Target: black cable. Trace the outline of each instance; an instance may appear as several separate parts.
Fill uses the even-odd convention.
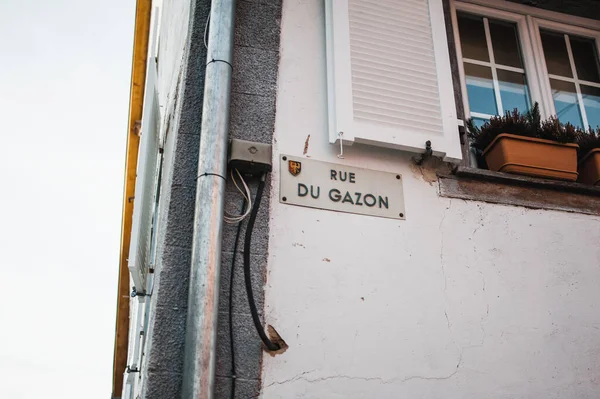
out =
[[[267,336],[260,321],[253,295],[251,278],[250,273],[250,250],[252,235],[254,224],[259,208],[264,189],[266,175],[263,174],[259,183],[254,203],[246,229],[244,248],[244,268],[245,282],[249,305],[254,324],[258,334],[267,349],[271,351],[276,351],[280,349],[279,345],[271,341]]]
[[[233,67],[231,63],[227,61],[218,59],[212,59],[211,61],[206,64],[206,66],[210,65],[212,63],[221,62],[225,63],[230,66],[230,67],[233,71]]]
[[[235,363],[235,357],[233,331],[233,293],[235,265],[238,245],[243,221],[239,221],[235,238],[233,251],[232,255],[231,270],[230,276],[228,305],[229,309],[229,329],[230,341],[231,363],[231,374],[232,378],[230,399],[235,399],[236,372]],[[241,215],[246,207],[246,198],[244,196],[240,212]]]
[[[216,176],[221,178],[226,181],[227,181],[226,177],[223,176],[218,174],[214,173],[205,172],[205,173],[198,175],[197,178],[203,177],[206,176]]]

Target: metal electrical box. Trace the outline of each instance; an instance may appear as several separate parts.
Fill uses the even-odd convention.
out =
[[[235,139],[230,140],[230,141],[228,164],[231,169],[236,169],[245,174],[259,175],[272,171],[272,145]]]

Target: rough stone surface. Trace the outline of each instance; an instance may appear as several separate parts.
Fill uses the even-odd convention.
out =
[[[233,313],[250,314],[245,285],[243,266],[243,252],[238,251],[234,268],[234,281],[232,295]],[[262,314],[264,306],[264,297],[262,294],[265,278],[264,274],[267,264],[267,254],[260,255],[251,255],[251,275],[254,297],[259,314]],[[223,252],[222,257],[221,282],[220,293],[222,299],[219,304],[219,312],[229,313],[228,301],[230,282],[232,255],[234,255],[230,252]]]
[[[230,117],[230,137],[259,142],[264,143],[271,143],[273,134],[273,126],[275,115],[275,98],[273,97],[239,93],[233,93],[231,104],[232,111]]]
[[[189,267],[191,260],[191,250],[177,247],[165,246],[162,255],[162,267],[161,272],[165,278],[161,279],[160,284],[155,287],[153,295],[161,298],[161,304],[166,307],[181,308],[187,307],[189,287]]]
[[[149,372],[147,378],[147,382],[144,387],[145,389],[145,393],[144,397],[149,398],[177,398],[181,397],[182,379],[182,374],[177,373],[153,372]]]
[[[181,395],[194,214],[198,157],[202,114],[206,52],[203,42],[204,30],[210,4],[208,0],[193,1],[188,37],[182,70],[172,79],[182,79],[173,94],[174,102],[164,120],[168,121],[164,150],[162,183],[159,207],[157,262],[154,275],[154,290],[150,302],[150,316],[145,358],[142,367],[143,382],[142,397],[149,399],[162,398],[175,398]],[[273,135],[281,10],[281,0],[243,0],[237,2],[230,125],[230,137],[271,144]],[[247,225],[243,222],[235,265],[235,276],[233,290],[233,329],[236,358],[237,379],[235,398],[256,397],[260,389],[262,345],[253,325],[245,290],[243,271],[243,242]],[[215,382],[215,398],[229,398],[231,393],[231,344],[229,338],[229,279],[237,225],[224,226],[217,351],[217,378]],[[252,280],[257,306],[262,316],[264,304],[263,291],[268,250],[270,179],[267,179],[263,200],[254,228],[251,252]],[[238,214],[242,197],[228,178],[225,202],[227,212]],[[258,179],[247,179],[254,196],[258,185]]]
[[[236,376],[241,378],[250,379],[260,379],[260,363],[256,362],[262,356],[262,344],[257,334],[251,316],[252,315],[235,313],[233,319],[233,329],[235,358]],[[229,338],[229,325],[228,314],[224,313],[219,313],[218,326],[218,340],[221,344],[218,346],[217,355],[216,376],[227,377],[231,376],[231,346]]]
[[[199,135],[201,130],[202,114],[202,108],[204,97],[204,86],[206,59],[207,55],[204,43],[204,36],[205,28],[210,9],[210,1],[206,0],[195,0],[196,2],[194,21],[189,43],[189,53],[186,67],[184,83],[184,97],[181,104],[181,118],[178,129],[180,134],[186,134]]]
[[[158,372],[183,373],[183,365],[184,343],[181,337],[185,335],[187,308],[156,306],[155,319],[156,326],[154,330],[153,345],[149,348],[147,368],[149,372]]]
[[[268,96],[275,98],[276,92],[277,71],[278,63],[278,53],[274,51],[257,48],[235,45],[233,59],[233,72],[232,91],[235,93],[241,93]]]
[[[174,95],[173,114],[165,116],[168,121],[163,156],[162,182],[160,195],[157,249],[157,262],[154,275],[154,289],[150,301],[150,317],[144,359],[142,365],[142,397],[148,399],[176,398],[181,396],[189,282],[189,278],[197,167],[201,113],[204,89],[204,62],[206,54],[202,41],[204,27],[210,4],[209,0],[197,0],[192,3],[187,43],[180,43],[185,47],[183,69],[170,78],[176,80],[182,76]]]
[[[243,0],[243,2],[253,3],[260,4],[268,5],[281,9],[282,5],[282,0]],[[279,38],[276,39],[279,41]]]
[[[275,95],[276,91],[281,10],[281,1],[266,0],[262,1],[238,1],[237,6],[230,122],[230,137],[265,143],[272,143],[275,118]],[[235,398],[247,399],[257,397],[260,390],[260,374],[263,349],[262,344],[252,322],[245,287],[243,269],[243,251],[246,221],[242,224],[237,250],[232,298],[233,307],[232,311],[236,376]],[[215,387],[215,399],[231,398],[231,346],[229,331],[229,280],[237,226],[226,224],[223,230],[221,279],[217,347],[217,363]],[[251,271],[253,290],[257,307],[261,316],[264,306],[264,288],[269,239],[269,201],[271,190],[270,179],[268,179],[253,231],[251,252]],[[234,214],[240,214],[242,197],[229,178],[226,188],[225,206],[227,211]],[[253,198],[258,184],[258,179],[248,179]]]
[[[236,13],[235,43],[239,46],[244,46],[265,49],[273,51],[278,51],[279,41],[279,27],[281,10],[275,5],[264,4],[264,3],[240,1],[237,6]]]
[[[440,196],[459,199],[482,201],[492,203],[520,206],[543,209],[582,213],[584,214],[600,216],[600,196],[596,196],[585,193],[575,193],[564,190],[550,189],[517,184],[509,180],[505,182],[480,180],[476,178],[449,176],[440,178],[439,186]]]
[[[240,398],[249,399],[257,398],[259,396],[260,388],[260,380],[247,380],[238,378],[236,381],[236,397]],[[231,378],[220,377],[216,377],[215,386],[215,398],[230,398],[231,392]]]
[[[172,184],[176,186],[196,187],[196,173],[191,173],[191,171],[197,170],[200,139],[200,135],[194,135],[180,134],[177,140],[175,158],[177,161],[173,166],[173,177]]]
[[[194,205],[196,192],[195,187],[172,186],[171,191],[171,201],[169,211],[169,217],[165,241],[165,245],[191,249],[194,217]]]
[[[269,237],[268,222],[269,224],[269,202],[270,184],[267,180],[262,201],[255,223],[252,235],[252,239],[251,254],[266,254],[268,245]],[[226,189],[226,197],[225,208],[231,213],[239,214],[242,197],[232,183],[228,181]],[[237,230],[237,225],[225,224],[223,234],[222,250],[225,252],[232,252],[234,247],[235,237]],[[238,245],[238,251],[242,251],[244,239],[246,231],[246,223],[242,223],[240,238]],[[254,198],[257,183],[251,180],[249,183],[253,197]]]

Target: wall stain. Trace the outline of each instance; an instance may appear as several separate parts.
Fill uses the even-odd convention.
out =
[[[310,134],[309,134],[306,139],[304,146],[303,153],[303,155],[306,155],[308,151],[309,146]]]
[[[449,173],[451,170],[451,166],[440,158],[436,157],[427,157],[420,166],[413,162],[410,163],[410,168],[415,178],[420,179],[432,185],[438,180],[438,173]]]

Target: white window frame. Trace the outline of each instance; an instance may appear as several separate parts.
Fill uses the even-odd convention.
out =
[[[539,50],[538,75],[543,82],[547,82],[547,84],[542,86],[544,90],[544,101],[548,106],[551,115],[556,115],[556,111],[549,78],[574,83],[577,95],[580,111],[582,117],[583,127],[587,129],[588,123],[587,117],[584,108],[583,99],[580,88],[580,84],[600,88],[600,83],[585,81],[578,78],[571,49],[570,42],[567,35],[572,35],[589,38],[595,40],[597,55],[600,55],[600,31],[596,31],[589,29],[537,18],[530,17],[528,21],[530,28],[531,34],[534,35],[534,39],[539,45]],[[573,77],[574,78],[570,78],[549,74],[547,68],[541,44],[541,38],[540,29],[550,30],[562,34],[566,37],[566,45]]]
[[[526,5],[504,0],[449,0],[453,2],[467,4],[475,4],[483,6],[487,9],[493,8],[494,9],[506,11],[521,15],[527,15],[536,18],[552,21],[566,23],[570,25],[596,30],[600,30],[600,21],[593,19],[585,18],[562,13],[529,6]]]
[[[537,69],[534,56],[533,45],[528,33],[527,17],[523,15],[473,4],[458,2],[452,2],[451,12],[452,14],[452,21],[456,47],[458,67],[460,76],[463,103],[465,114],[465,118],[468,119],[472,116],[486,118],[490,116],[475,113],[471,113],[467,93],[466,77],[464,68],[460,37],[458,26],[457,12],[463,12],[497,20],[514,23],[517,27],[519,43],[528,87],[529,95],[532,101],[542,103],[542,94],[539,83],[537,79]],[[494,68],[492,68],[496,100],[499,105],[501,104],[498,82]],[[493,55],[490,43],[488,43],[488,50],[490,53],[490,62],[493,66]],[[488,24],[484,23],[486,30],[486,38],[489,38],[489,32]],[[470,63],[483,65],[485,63],[475,62],[467,59]],[[542,112],[545,118],[547,112]],[[517,68],[517,72],[523,72]]]
[[[541,118],[547,118],[556,113],[549,77],[556,78],[548,75],[540,34],[540,28],[556,31],[561,33],[591,38],[595,40],[598,52],[600,55],[600,21],[593,20],[550,11],[542,10],[504,1],[494,0],[469,0],[465,1],[451,1],[451,14],[462,94],[462,98],[465,118],[468,119],[473,116],[487,118],[485,114],[471,113],[469,105],[460,36],[458,27],[457,12],[463,12],[489,18],[515,23],[517,27],[520,47],[531,101],[539,103]],[[596,82],[580,82],[574,74],[580,109],[584,106],[577,81],[593,87],[600,87]],[[490,63],[481,62],[467,59],[470,63],[488,66],[493,66],[493,54],[490,54]],[[493,73],[496,100],[500,105],[497,77]],[[583,111],[584,121],[584,126],[588,125]],[[488,42],[488,49],[491,53],[491,46]],[[486,31],[486,38],[490,38]],[[558,77],[565,82],[563,77]],[[570,56],[572,61],[572,55],[569,51]]]

